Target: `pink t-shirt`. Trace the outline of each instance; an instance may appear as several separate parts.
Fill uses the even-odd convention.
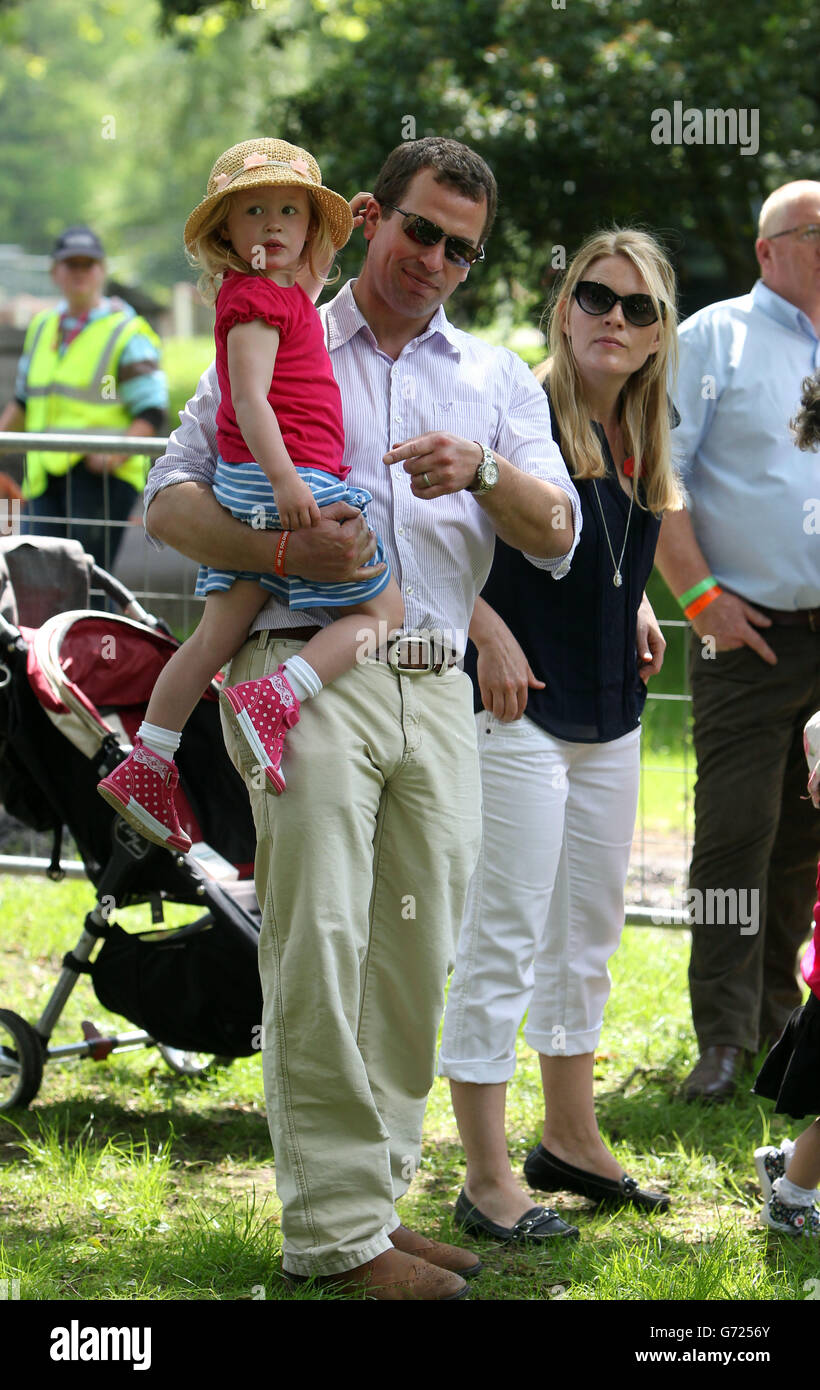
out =
[[[280,337],[268,399],[275,413],[289,456],[296,467],[316,467],[344,479],[351,469],[342,463],[344,439],[341,397],[332,370],[320,319],[314,305],[299,285],[285,288],[262,276],[226,271],[217,299],[215,328],[216,368],[222,398],[216,417],[218,451],[225,462],[249,462],[254,460],[242,436],[233,409],[227,363],[227,334],[235,324],[260,319],[276,328]]]

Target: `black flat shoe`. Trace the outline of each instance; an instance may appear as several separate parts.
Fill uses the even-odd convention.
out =
[[[562,1238],[577,1239],[579,1235],[578,1228],[567,1223],[552,1209],[541,1206],[533,1207],[511,1227],[505,1227],[487,1218],[471,1203],[463,1188],[455,1206],[455,1221],[460,1228],[470,1233],[484,1235],[505,1243],[522,1242],[543,1244],[549,1241]]]
[[[539,1143],[526,1159],[523,1171],[528,1184],[535,1189],[546,1191],[562,1190],[575,1192],[600,1204],[618,1205],[629,1204],[641,1209],[663,1211],[668,1209],[671,1199],[665,1194],[640,1189],[636,1180],[627,1176],[614,1180],[596,1175],[564,1162],[548,1151]]]

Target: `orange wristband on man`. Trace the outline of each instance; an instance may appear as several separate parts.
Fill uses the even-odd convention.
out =
[[[716,583],[704,593],[699,596],[684,609],[684,616],[690,621],[702,611],[716,598],[723,592]]]

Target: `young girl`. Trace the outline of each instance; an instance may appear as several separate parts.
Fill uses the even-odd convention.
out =
[[[784,1113],[796,1118],[820,1113],[820,868],[819,864],[813,938],[801,961],[801,972],[811,991],[807,1003],[795,1011],[764,1063],[753,1088],[755,1093],[775,1101],[775,1113]],[[820,1117],[806,1128],[795,1143],[786,1138],[778,1149],[770,1145],[755,1150],[754,1158],[764,1198],[761,1222],[775,1230],[796,1235],[820,1235],[820,1212],[816,1204],[820,1195]],[[798,448],[816,450],[820,444],[820,374],[803,382],[802,408],[794,425]],[[804,747],[810,772],[808,791],[814,807],[820,810],[820,710],[804,726]]]
[[[196,593],[207,597],[199,627],[170,660],[156,684],[132,752],[97,789],[146,839],[185,852],[192,843],[179,824],[173,797],[179,776],[172,760],[186,722],[212,677],[243,645],[252,622],[271,594],[294,609],[337,606],[345,615],[315,635],[272,676],[221,691],[222,710],[245,740],[249,767],[263,767],[269,791],[285,790],[281,762],[285,733],[298,722],[300,702],[352,667],[363,642],[372,650],[403,622],[403,601],[388,568],[362,583],[315,583],[283,574],[288,532],[320,522],[319,507],[343,500],[364,510],[371,494],[347,488],[341,403],[318,314],[303,286],[316,298],[334,253],[348,241],[354,225],[350,204],[322,184],[319,166],[307,151],[277,139],[255,139],[232,147],[213,165],[205,197],[186,222],[185,245],[204,270],[202,289],[216,299],[216,366],[222,400],[217,416],[218,462],[213,486],[218,501],[248,525],[281,529],[273,575],[200,569]],[[380,545],[371,566],[385,559]]]

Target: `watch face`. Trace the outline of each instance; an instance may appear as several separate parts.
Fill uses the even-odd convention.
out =
[[[488,489],[492,487],[497,483],[499,476],[499,469],[495,460],[486,460],[480,470],[481,476],[481,484],[483,488]]]

